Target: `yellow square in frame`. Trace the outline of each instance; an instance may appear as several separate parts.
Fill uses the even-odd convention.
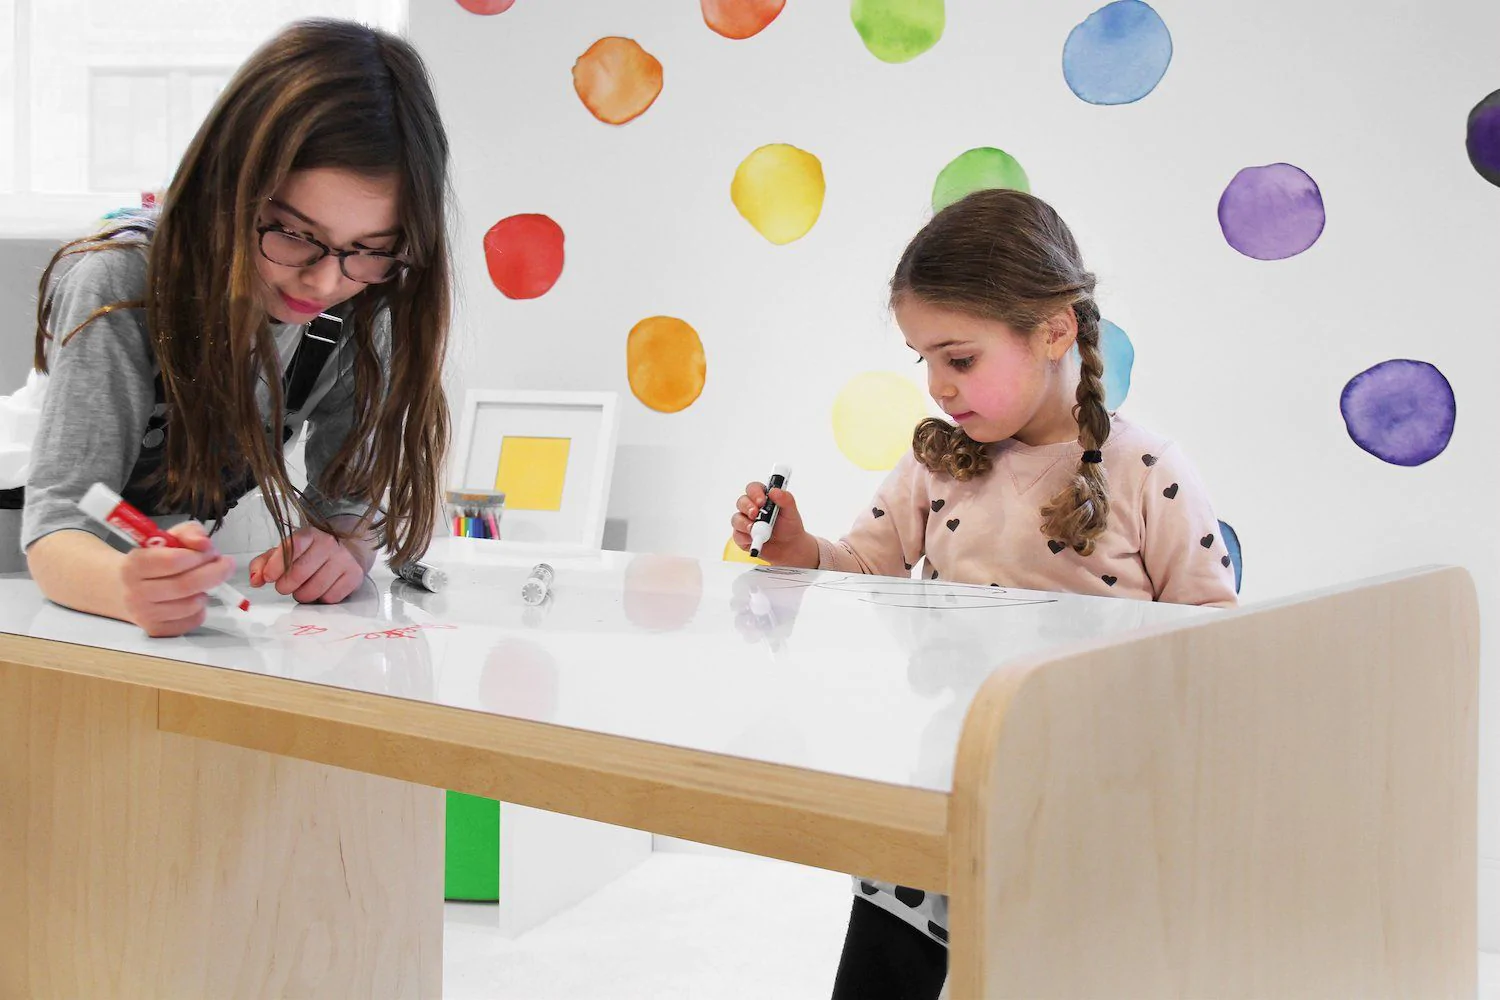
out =
[[[502,440],[494,488],[505,493],[505,508],[513,510],[559,511],[561,507],[571,441],[567,438],[505,436]]]

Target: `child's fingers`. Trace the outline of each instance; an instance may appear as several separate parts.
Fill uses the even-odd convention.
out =
[[[763,504],[755,501],[747,496],[743,496],[736,502],[736,509],[738,513],[752,519],[756,517],[759,513]]]
[[[229,557],[217,557],[200,565],[171,576],[141,579],[136,592],[145,600],[154,604],[170,603],[201,595],[227,580],[234,570],[234,560]]]
[[[188,548],[151,547],[138,548],[127,555],[127,575],[132,579],[141,581],[174,577],[213,562],[217,557],[210,546],[207,550]]]
[[[264,553],[265,561],[262,565],[258,576],[252,573],[252,584],[257,580],[261,583],[279,581],[304,553],[312,541],[312,534],[303,530],[293,534],[290,540],[292,549],[291,562],[287,562],[284,556],[283,547],[279,544]]]
[[[750,482],[745,488],[745,495],[757,508],[762,505],[766,497],[766,492],[763,484],[756,482]]]
[[[202,525],[194,521],[188,521],[167,529],[167,533],[172,535],[186,548],[197,551],[207,551],[213,548],[212,540]]]

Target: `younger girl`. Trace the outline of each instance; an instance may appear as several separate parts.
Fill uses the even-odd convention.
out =
[[[906,575],[925,557],[925,577],[968,583],[1203,605],[1234,606],[1233,570],[1205,490],[1181,448],[1105,409],[1094,276],[1085,270],[1072,234],[1052,208],[1037,198],[1010,189],[975,192],[937,214],[906,247],[891,283],[891,307],[908,344],[928,367],[929,392],[953,422],[928,417],[915,428],[913,445],[842,540],[831,542],[806,532],[791,493],[772,490],[780,518],[760,556],[773,564],[894,576]],[[834,998],[938,997],[946,973],[947,897],[881,882],[858,880]],[[766,498],[763,486],[751,483],[731,519],[737,544],[748,549],[750,525]]]
[[[251,586],[269,584],[303,602],[340,602],[357,589],[382,542],[403,562],[421,553],[434,526],[439,471],[448,440],[448,411],[440,380],[449,316],[449,260],[444,209],[448,147],[424,65],[406,41],[356,24],[322,20],[293,24],[252,55],[226,87],[187,150],[161,206],[61,248],[41,280],[35,364],[51,374],[25,497],[22,540],[32,574],[47,597],[68,607],[134,622],[153,636],[181,635],[203,622],[206,593],[233,569],[196,522],[171,528],[187,548],[118,552],[75,506],[91,484],[102,481],[151,516],[219,520],[248,490],[262,486],[284,543],[251,561]],[[307,491],[293,488],[282,451],[307,423]]]

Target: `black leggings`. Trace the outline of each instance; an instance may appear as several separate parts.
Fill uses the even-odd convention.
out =
[[[937,1000],[946,977],[948,953],[945,947],[877,905],[855,896],[843,951],[832,994],[832,1000]]]

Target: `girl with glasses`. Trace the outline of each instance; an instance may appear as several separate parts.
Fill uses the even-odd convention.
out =
[[[152,636],[181,635],[204,622],[206,593],[233,572],[199,522],[218,521],[250,489],[262,487],[282,543],[251,560],[249,581],[306,602],[340,602],[356,590],[382,544],[399,563],[418,557],[435,527],[440,467],[449,440],[448,410],[440,378],[451,308],[445,206],[448,145],[425,68],[413,47],[397,37],[353,23],[316,20],[293,24],[254,53],[227,85],[188,149],[159,208],[113,220],[110,229],[63,246],[42,276],[34,364],[50,377],[25,495],[22,541],[32,574],[47,597],[69,607],[136,623]],[[153,518],[192,518],[170,529],[186,547],[117,552],[76,505],[94,482],[102,482]],[[306,423],[306,489],[293,486],[283,453]]]

